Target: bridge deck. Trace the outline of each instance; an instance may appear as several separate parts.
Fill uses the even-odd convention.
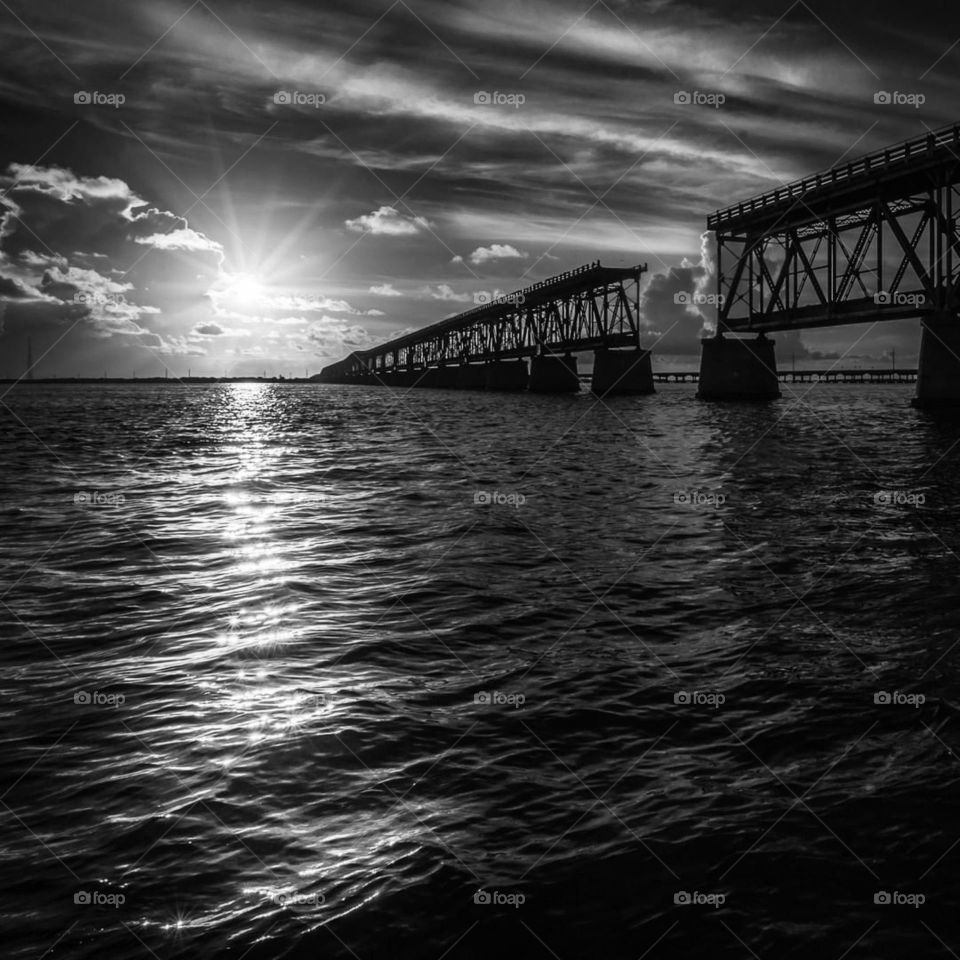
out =
[[[863,206],[878,197],[899,198],[929,188],[931,171],[943,171],[948,183],[960,182],[960,124],[953,124],[866,155],[715,212],[707,218],[707,229],[726,232],[761,232],[775,225],[778,229],[807,223]]]

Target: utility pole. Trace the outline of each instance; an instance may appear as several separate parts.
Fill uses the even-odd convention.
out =
[[[28,336],[27,343],[27,366],[26,379],[33,380],[34,378],[33,366],[34,366],[32,350],[32,338]]]

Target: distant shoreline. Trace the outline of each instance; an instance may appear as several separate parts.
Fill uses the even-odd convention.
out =
[[[269,383],[320,383],[318,376],[307,378],[283,377],[36,377],[32,379],[18,378],[0,378],[0,383],[9,384],[52,384],[61,383],[72,384],[81,383],[104,384],[136,384],[143,383],[196,384],[256,382]]]
[[[100,385],[131,384],[205,385],[239,383],[304,384],[331,384],[318,374],[307,378],[289,377],[109,377],[38,377],[31,380],[20,378],[0,378],[0,384],[20,385],[39,384],[96,384]],[[781,381],[806,382],[883,384],[916,382],[917,368],[888,369],[866,368],[826,370],[779,370],[778,377]],[[657,383],[696,383],[700,377],[697,370],[663,370],[652,374]],[[589,381],[591,373],[584,371],[579,374],[581,380]]]

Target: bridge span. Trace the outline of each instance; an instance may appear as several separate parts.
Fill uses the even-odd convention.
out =
[[[595,351],[593,388],[599,392],[654,392],[649,352],[640,349],[639,296],[645,264],[627,268],[604,267],[597,261],[498,298],[368,350],[358,351],[321,371],[320,379],[327,382],[478,389],[515,390],[529,389],[538,392],[573,392],[580,389],[576,352]]]
[[[960,240],[957,228],[957,186],[960,181],[960,124],[953,124],[872,153],[717,211],[706,220],[717,241],[718,335],[702,345],[700,395],[707,398],[759,398],[779,396],[773,342],[765,337],[766,332],[911,318],[922,321],[917,405],[960,404]],[[755,340],[724,339],[728,332],[758,333]]]
[[[776,331],[911,318],[920,320],[920,351],[915,405],[960,407],[960,123],[918,136],[721,209],[706,219],[717,240],[717,332],[702,342],[698,396],[704,399],[765,400],[780,396],[774,341],[766,335]],[[576,352],[596,351],[591,388],[599,394],[654,392],[650,352],[641,349],[639,305],[644,265],[623,269],[604,267],[597,261],[324,367],[320,378],[329,382],[567,392],[579,389]]]

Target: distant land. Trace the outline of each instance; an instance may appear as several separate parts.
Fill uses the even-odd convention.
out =
[[[270,377],[196,377],[192,376],[184,377],[66,377],[0,378],[0,383],[14,384],[85,383],[105,384],[142,383],[161,383],[176,384],[193,383],[197,384],[253,382],[276,383],[302,383],[319,382],[319,373],[310,377],[303,378],[278,376]]]

